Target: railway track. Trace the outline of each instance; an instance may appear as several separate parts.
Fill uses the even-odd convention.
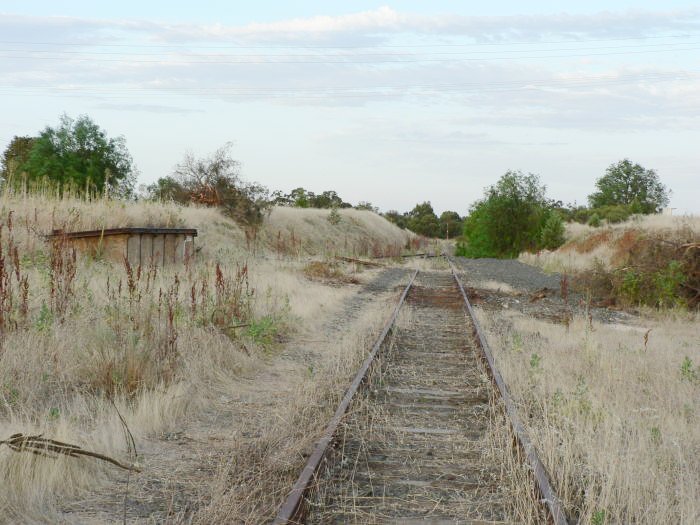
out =
[[[533,501],[540,501],[550,523],[566,524],[565,515],[550,485],[548,477],[525,432],[479,328],[455,267],[450,262],[451,272],[415,272],[378,340],[354,380],[275,520],[274,524],[295,523],[508,523],[506,497],[499,484],[500,466],[489,459],[485,442],[494,398],[500,398],[500,405],[509,418],[521,456],[531,469],[538,491]],[[402,324],[394,326],[401,310]]]

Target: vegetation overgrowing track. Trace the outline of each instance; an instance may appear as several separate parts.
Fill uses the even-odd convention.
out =
[[[493,409],[504,410],[509,419],[518,455],[528,466],[534,478],[537,494],[533,501],[542,505],[542,512],[552,524],[567,524],[566,517],[552,488],[547,474],[524,430],[480,328],[454,265],[449,261],[450,271],[414,273],[368,357],[363,363],[273,523],[420,522],[428,518],[431,523],[456,522],[485,523],[506,522],[506,497],[499,484],[500,466],[490,459],[485,444]],[[410,318],[405,328],[394,330],[400,311]]]

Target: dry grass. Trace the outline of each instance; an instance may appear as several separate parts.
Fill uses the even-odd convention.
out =
[[[86,202],[79,199],[5,194],[0,197],[4,283],[0,295],[3,322],[0,328],[0,441],[16,433],[41,434],[125,461],[129,459],[124,431],[112,401],[116,404],[139,445],[156,442],[158,437],[181,429],[197,417],[199,425],[217,419],[216,410],[230,410],[220,398],[246,390],[247,378],[272,368],[285,341],[318,327],[352,293],[347,289],[310,281],[301,273],[302,262],[278,255],[274,245],[261,242],[271,222],[263,226],[261,238],[255,239],[214,209],[144,202],[132,203],[104,200]],[[60,506],[114,483],[113,467],[85,458],[48,458],[16,453],[0,446],[0,478],[6,481],[0,494],[0,522],[58,521]],[[57,227],[72,231],[126,226],[195,227],[200,231],[197,243],[202,249],[196,261],[189,268],[127,269],[123,264],[73,257],[67,247],[60,254],[61,268],[42,236]],[[374,214],[340,213],[357,234],[383,220],[376,242],[405,242],[405,234]],[[305,234],[305,246],[324,246],[326,230],[314,228],[317,214],[302,211],[283,220]],[[349,341],[339,348],[348,352],[324,362],[324,381],[333,382],[345,372],[345,359],[352,359],[362,348]],[[301,393],[287,392],[289,403],[321,403],[322,387],[311,383]],[[294,434],[310,438],[301,423]],[[307,370],[303,355],[294,370]],[[53,299],[52,285],[63,299]],[[159,465],[149,464],[143,476]],[[12,221],[12,237],[8,236],[8,222]],[[285,404],[276,414],[283,418]]]
[[[316,261],[312,261],[304,266],[303,271],[305,276],[310,279],[332,284],[359,284],[357,277],[348,275],[342,268],[339,262]]]
[[[261,234],[264,243],[278,252],[299,255],[330,255],[341,254],[361,256],[399,255],[415,236],[406,230],[402,230],[375,213],[366,210],[344,209],[338,210],[340,221],[335,223],[329,219],[330,210],[275,207],[271,211]]]
[[[698,407],[700,403],[700,344],[697,315],[675,313],[641,320],[635,325],[591,325],[586,318],[577,318],[567,327],[536,320],[513,312],[489,313],[481,311],[479,316],[486,330],[499,367],[522,414],[528,414],[525,422],[570,516],[578,523],[698,523],[700,519],[700,429]],[[524,496],[513,502],[515,507],[527,509],[528,499]],[[524,521],[538,524],[537,518],[522,516]]]
[[[689,232],[700,233],[700,216],[644,215],[646,216],[635,216],[627,221],[597,228],[576,223],[567,223],[566,228],[566,244],[554,251],[543,250],[537,253],[522,253],[519,258],[522,262],[536,266],[548,272],[575,273],[592,269],[598,266],[609,270],[622,260],[636,240],[641,236],[658,236],[670,239]]]
[[[319,358],[307,361],[306,376],[289,378],[286,382],[278,377],[267,384],[272,391],[287,387],[290,391],[279,403],[265,411],[252,414],[248,425],[260,433],[254,440],[243,440],[235,446],[230,460],[222,465],[213,483],[211,501],[195,516],[194,523],[261,523],[271,521],[299,473],[305,461],[348,385],[351,378],[379,330],[383,320],[392,304],[379,302],[364,310],[356,320],[344,327],[340,336],[336,335],[334,342],[324,341],[311,346],[324,353]]]

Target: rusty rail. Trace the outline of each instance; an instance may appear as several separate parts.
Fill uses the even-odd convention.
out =
[[[535,479],[537,491],[545,505],[552,523],[556,525],[568,525],[565,512],[551,484],[549,476],[534,447],[518,415],[516,407],[508,391],[506,384],[496,366],[493,355],[482,331],[457,272],[454,264],[450,258],[446,256],[453,275],[464,301],[467,313],[473,322],[474,332],[486,362],[488,372],[496,386],[503,402],[519,447],[525,454],[526,459]]]
[[[301,523],[306,513],[305,497],[319,468],[325,457],[338,427],[349,407],[355,394],[364,380],[385,339],[395,322],[399,312],[414,281],[418,271],[416,270],[411,277],[400,298],[391,316],[386,323],[380,335],[356,375],[320,439],[316,444],[314,450],[272,524],[283,525],[293,523]],[[466,312],[473,322],[474,332],[486,362],[488,372],[502,399],[519,447],[523,451],[536,482],[536,488],[549,516],[551,523],[555,525],[568,525],[566,515],[557,496],[553,489],[547,472],[518,415],[517,410],[500,373],[496,367],[494,359],[457,272],[454,264],[450,258],[446,256],[452,273],[464,301]]]
[[[348,409],[355,394],[364,380],[386,337],[396,321],[401,308],[418,272],[417,269],[411,277],[401,296],[391,316],[388,320],[366,359],[355,376],[322,436],[316,444],[314,450],[303,469],[286,500],[280,509],[272,525],[281,525],[291,523],[300,523],[305,513],[304,498],[318,469],[326,455],[329,446],[341,421]]]

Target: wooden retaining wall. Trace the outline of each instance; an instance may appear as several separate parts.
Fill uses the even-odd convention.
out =
[[[132,267],[153,265],[162,266],[173,264],[181,264],[193,257],[195,253],[194,239],[197,235],[197,229],[171,228],[119,228],[76,232],[55,231],[47,238],[53,242],[62,242],[73,247],[78,251],[93,257],[99,257],[118,262],[123,262],[126,258]]]

